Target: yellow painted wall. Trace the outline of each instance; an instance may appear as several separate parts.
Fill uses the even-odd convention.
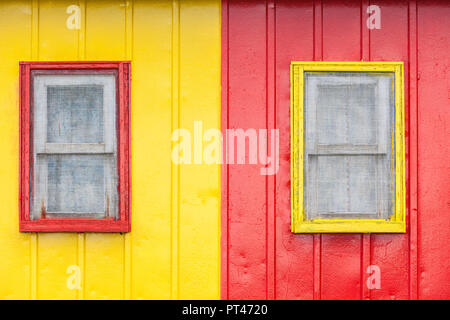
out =
[[[193,133],[194,120],[202,120],[204,129],[220,127],[220,0],[126,1],[105,0],[81,1],[12,0],[0,2],[0,151],[0,299],[219,299],[220,292],[220,165],[174,165],[171,160],[171,133],[178,127],[189,129]],[[128,234],[70,233],[48,233],[30,234],[18,232],[19,112],[18,69],[20,60],[132,60],[131,146],[132,170],[132,232]],[[81,30],[70,30],[66,27],[67,7],[74,4],[81,6]],[[69,274],[65,272],[71,264],[81,267],[82,289],[69,289],[66,284]]]

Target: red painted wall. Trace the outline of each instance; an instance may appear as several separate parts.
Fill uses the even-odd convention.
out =
[[[276,176],[261,176],[257,165],[224,165],[222,172],[222,298],[227,299],[423,299],[450,298],[450,161],[450,82],[449,67],[450,37],[450,6],[448,1],[380,0],[370,2],[381,7],[381,29],[369,30],[366,26],[368,1],[319,0],[301,1],[275,0],[261,1],[224,1],[222,9],[222,128],[278,128],[280,135],[280,169]],[[362,61],[405,61],[407,209],[407,234],[291,234],[290,229],[290,103],[289,65],[292,60]],[[381,289],[369,290],[365,284],[368,275],[365,271],[369,265],[378,265],[381,270]]]

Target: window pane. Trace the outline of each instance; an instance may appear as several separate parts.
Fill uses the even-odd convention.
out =
[[[78,213],[94,213],[105,212],[105,171],[104,156],[90,155],[53,155],[48,156],[47,187],[47,195],[48,201],[47,212]]]
[[[394,118],[393,73],[337,72],[305,72],[305,99],[304,103],[305,121],[305,151],[304,164],[306,193],[304,193],[306,214],[309,219],[318,218],[387,218],[393,211],[394,199],[394,147],[393,139]]]
[[[103,87],[98,85],[81,86],[77,85],[70,85],[66,86],[47,86],[47,142],[54,143],[102,143],[104,139],[103,94]]]
[[[372,156],[318,156],[318,166],[317,170],[318,174],[318,190],[320,190],[320,196],[318,196],[318,213],[332,213],[353,214],[358,213],[375,214],[377,210],[376,193],[376,184],[372,182],[376,180],[376,159]]]
[[[320,108],[317,108],[317,121],[318,143],[321,144],[376,144],[377,121],[375,109],[375,86],[357,84],[341,85],[337,83],[334,85],[318,85],[318,99],[317,103]]]
[[[31,208],[30,219],[61,218],[91,218],[118,217],[118,196],[116,120],[117,105],[116,100],[116,76],[112,74],[37,74],[33,76],[33,99],[34,103],[33,116],[33,161],[30,204]]]

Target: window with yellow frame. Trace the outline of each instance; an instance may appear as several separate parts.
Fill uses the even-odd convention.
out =
[[[405,153],[404,130],[404,85],[403,62],[291,62],[291,230],[295,233],[405,233]]]

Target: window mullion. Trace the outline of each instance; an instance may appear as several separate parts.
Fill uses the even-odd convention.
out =
[[[78,143],[80,144],[74,143],[45,143],[42,151],[36,153],[41,154],[111,154],[115,153],[111,150],[108,150],[105,144],[101,143]]]

